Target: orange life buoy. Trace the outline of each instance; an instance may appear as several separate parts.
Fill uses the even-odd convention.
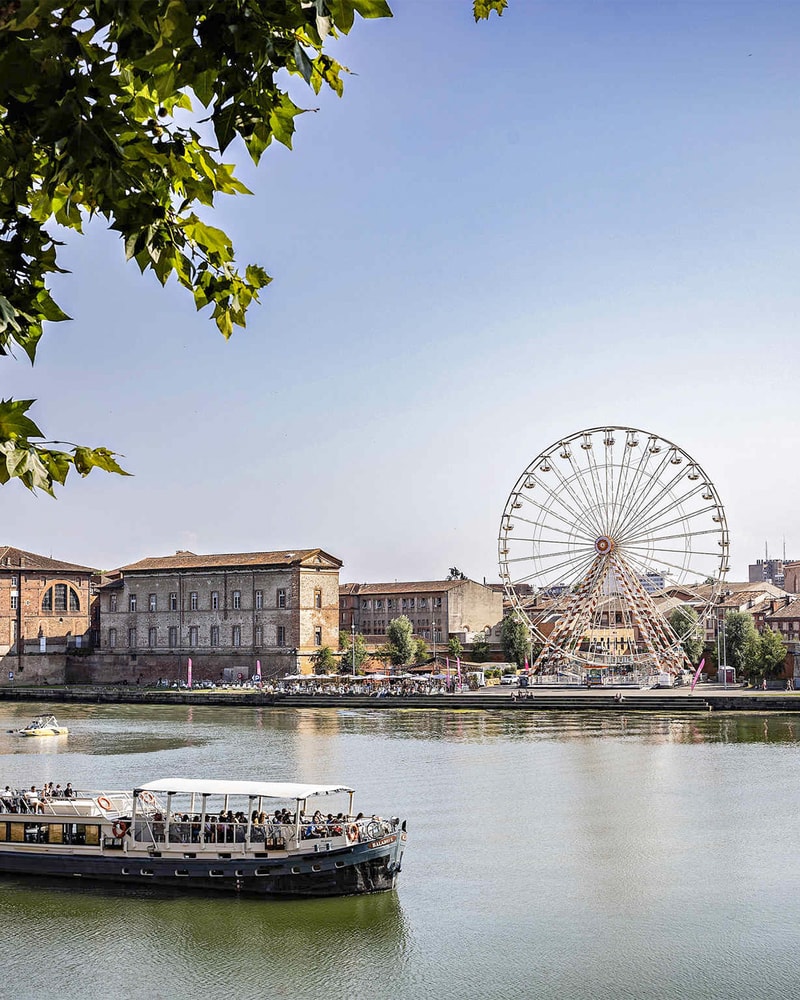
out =
[[[99,796],[97,799],[97,804],[103,809],[107,811],[112,810],[113,806],[111,802],[107,797],[103,796]]]
[[[117,821],[112,824],[112,832],[114,837],[118,839],[123,837],[126,833],[129,827],[128,823],[123,821]]]
[[[358,826],[354,823],[347,826],[346,831],[347,839],[352,842],[356,842],[359,837],[359,833]]]
[[[140,792],[139,795],[140,800],[145,803],[151,805],[155,805],[156,801],[155,795],[151,792],[146,790]]]

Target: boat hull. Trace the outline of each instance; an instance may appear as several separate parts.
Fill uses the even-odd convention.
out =
[[[352,846],[343,850],[274,857],[192,857],[154,852],[149,855],[106,850],[101,853],[36,851],[30,850],[0,851],[0,874],[46,878],[69,878],[120,884],[135,884],[186,891],[224,892],[263,897],[319,897],[362,894],[389,890],[394,887],[399,873],[406,835],[403,830],[377,841]]]

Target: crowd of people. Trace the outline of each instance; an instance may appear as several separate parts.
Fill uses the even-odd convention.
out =
[[[275,847],[294,837],[298,828],[297,814],[285,809],[278,809],[271,813],[252,811],[249,823],[245,812],[229,810],[203,816],[199,814],[175,813],[167,824],[163,812],[157,811],[147,820],[136,821],[136,840],[144,840],[151,836],[154,841],[191,844],[208,843],[221,844],[246,842],[249,834],[249,841]],[[301,815],[299,819],[300,838],[305,840],[341,836],[347,831],[351,840],[359,839],[362,823],[381,822],[377,816],[367,821],[361,812],[354,819],[342,813],[323,815],[318,809],[312,816]]]
[[[43,813],[47,802],[54,800],[60,800],[71,799],[75,797],[75,792],[71,783],[67,782],[63,789],[60,783],[54,785],[52,781],[38,788],[33,784],[30,789],[19,789],[6,785],[0,796],[3,808],[6,812],[17,813]]]

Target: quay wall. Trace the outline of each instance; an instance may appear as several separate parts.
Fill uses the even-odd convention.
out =
[[[0,688],[0,701],[45,701],[51,703],[76,703],[191,705],[291,708],[359,708],[369,710],[404,708],[435,710],[608,712],[618,714],[633,712],[673,714],[720,712],[771,713],[800,713],[800,695],[735,695],[715,694],[688,696],[660,695],[654,693],[626,694],[621,702],[611,695],[592,692],[576,693],[563,692],[538,694],[531,699],[478,694],[389,697],[272,694],[250,689],[221,689],[202,691],[182,689],[156,689],[132,685],[55,685],[46,683],[42,686],[7,686]]]

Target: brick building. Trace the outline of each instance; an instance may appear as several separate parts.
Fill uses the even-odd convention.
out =
[[[193,678],[219,680],[221,676],[253,676],[258,660],[265,676],[311,671],[310,657],[322,646],[338,647],[338,575],[342,562],[319,549],[289,551],[199,555],[182,550],[171,556],[148,558],[120,568],[100,590],[99,648],[105,659],[109,679],[175,677],[184,676],[188,657],[193,659]]]
[[[87,640],[90,624],[91,581],[95,571],[90,568],[57,560],[9,546],[0,547],[0,657],[21,657],[27,652],[64,651]]]

